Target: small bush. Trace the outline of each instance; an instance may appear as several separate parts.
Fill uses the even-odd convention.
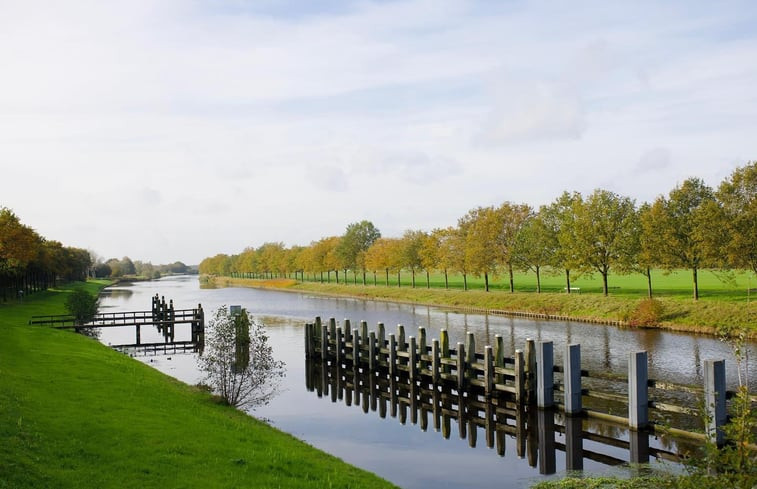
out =
[[[645,299],[640,301],[634,310],[629,314],[628,321],[629,325],[634,326],[654,326],[659,324],[664,314],[664,308],[662,303],[655,299]]]
[[[67,310],[75,319],[77,324],[81,325],[91,321],[97,312],[98,308],[98,298],[83,289],[76,289],[66,298],[65,306]]]

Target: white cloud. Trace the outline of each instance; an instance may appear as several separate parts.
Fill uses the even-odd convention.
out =
[[[690,175],[698,175],[715,185],[736,166],[754,158],[757,127],[757,36],[752,32],[757,10],[751,2],[723,5],[645,2],[623,5],[601,2],[559,4],[535,2],[502,3],[460,0],[336,3],[327,7],[298,5],[138,0],[134,2],[60,1],[0,2],[0,201],[47,237],[114,256],[126,255],[155,262],[195,262],[215,252],[232,252],[270,240],[295,244],[342,232],[347,223],[370,218],[386,235],[406,229],[450,225],[469,208],[509,200],[540,204],[567,190],[590,191],[598,185],[643,200],[665,192]],[[156,241],[136,242],[123,230],[141,225]],[[113,194],[135,196],[134,201],[112,201]]]

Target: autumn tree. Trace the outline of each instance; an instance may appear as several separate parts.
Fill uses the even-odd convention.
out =
[[[545,225],[557,239],[557,246],[556,251],[552,256],[551,267],[564,270],[566,281],[566,293],[571,294],[571,269],[579,266],[576,247],[574,206],[583,200],[581,194],[576,192],[572,193],[565,192],[552,203],[542,209],[542,213]]]
[[[493,207],[479,207],[469,211],[466,215],[458,220],[458,228],[465,241],[464,249],[465,263],[465,268],[477,275],[484,277],[485,291],[489,292],[489,274],[495,270],[498,262],[497,249],[493,245],[499,234],[499,224],[497,212]]]
[[[441,262],[440,255],[440,251],[441,241],[439,231],[441,230],[436,229],[429,233],[424,233],[419,252],[420,259],[422,268],[426,271],[426,287],[430,289],[430,271],[439,268]],[[446,271],[445,269],[445,284],[446,282]]]
[[[25,267],[37,256],[42,240],[40,236],[31,228],[21,223],[20,219],[9,209],[4,207],[0,207],[0,273],[6,273],[15,272],[21,270]]]
[[[532,271],[536,274],[537,286],[537,293],[541,292],[541,269],[555,262],[554,257],[557,252],[558,245],[557,238],[553,228],[549,225],[545,218],[545,206],[542,206],[537,214],[530,217],[524,224],[518,235],[515,247],[515,254],[518,267],[524,271]]]
[[[349,224],[337,248],[337,252],[342,266],[346,269],[351,269],[354,271],[361,268],[363,272],[363,281],[365,284],[365,266],[364,259],[365,253],[370,247],[381,235],[380,231],[369,221],[365,220],[358,222]]]
[[[449,281],[448,276],[449,270],[456,268],[455,262],[454,237],[458,231],[454,228],[451,227],[447,228],[438,228],[433,230],[426,239],[422,251],[422,258],[425,267],[437,269],[444,273],[445,289],[449,289]]]
[[[517,253],[518,249],[517,245],[520,232],[533,213],[532,208],[525,204],[514,204],[509,202],[505,202],[494,211],[497,229],[494,241],[492,243],[496,251],[498,263],[505,267],[508,271],[510,292],[514,293],[514,275],[513,270],[518,257]]]
[[[602,277],[604,295],[608,296],[608,275],[612,267],[622,272],[629,272],[634,263],[634,240],[639,231],[634,202],[630,198],[621,196],[607,190],[597,189],[588,198],[574,201],[574,231],[572,238],[578,264],[583,270],[599,272]]]
[[[738,168],[726,179],[719,185],[716,195],[721,213],[718,225],[710,227],[719,235],[723,236],[722,249],[728,265],[732,267],[749,269],[757,274],[757,162],[752,162],[742,167]]]
[[[467,241],[465,233],[459,228],[452,227],[448,227],[442,234],[440,250],[440,263],[443,264],[445,272],[445,284],[447,281],[447,269],[460,273],[463,278],[463,287],[466,292],[468,290],[467,277],[469,271],[468,264],[466,257],[466,247]]]
[[[401,262],[403,268],[410,269],[412,276],[412,288],[416,288],[416,270],[423,268],[423,264],[421,252],[424,240],[427,235],[425,232],[417,230],[408,230],[403,234],[402,241]]]
[[[668,197],[659,196],[651,206],[647,217],[648,221],[645,225],[649,227],[650,247],[659,258],[661,266],[668,270],[683,268],[691,269],[693,284],[693,296],[696,301],[699,297],[698,282],[698,271],[707,264],[708,249],[707,244],[708,227],[713,224],[710,220],[714,198],[713,191],[699,178],[689,178],[680,185],[671,190]]]

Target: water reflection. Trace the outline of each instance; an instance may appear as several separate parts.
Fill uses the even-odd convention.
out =
[[[506,437],[515,440],[517,458],[525,460],[530,467],[537,467],[541,475],[555,474],[557,469],[557,452],[564,452],[566,471],[583,471],[585,459],[611,466],[645,463],[653,460],[680,461],[680,453],[687,453],[695,449],[696,444],[684,439],[656,436],[650,432],[629,430],[625,426],[592,419],[567,416],[555,410],[547,410],[521,406],[503,397],[486,398],[481,395],[458,394],[454,389],[420,385],[405,376],[390,377],[357,369],[351,366],[338,366],[315,359],[307,359],[305,377],[307,391],[316,393],[319,398],[329,398],[332,402],[360,408],[365,413],[376,412],[380,418],[394,417],[403,425],[409,424],[418,425],[424,433],[430,426],[448,440],[454,430],[471,448],[480,445],[479,434],[483,433],[485,447],[495,450],[500,457],[506,457]]]
[[[278,397],[254,412],[285,431],[356,466],[372,471],[406,489],[441,488],[526,488],[541,477],[538,472],[552,470],[548,449],[543,459],[539,458],[539,432],[528,427],[538,426],[537,411],[527,412],[525,425],[520,424],[521,436],[501,429],[485,430],[486,408],[476,414],[485,423],[458,420],[459,412],[442,410],[437,427],[433,409],[435,393],[416,396],[414,415],[408,388],[403,393],[409,401],[395,404],[376,395],[374,411],[369,388],[367,397],[363,389],[348,391],[347,375],[340,377],[341,388],[334,389],[329,371],[320,398],[302,385],[308,368],[304,359],[303,325],[317,316],[338,318],[340,324],[349,317],[354,327],[365,319],[373,330],[378,322],[385,323],[388,335],[400,323],[405,325],[408,337],[420,326],[427,328],[427,339],[439,338],[439,329],[448,329],[451,344],[464,340],[468,330],[474,334],[479,347],[501,334],[509,356],[529,338],[554,341],[557,365],[561,365],[565,344],[581,342],[584,353],[582,369],[626,374],[629,352],[640,350],[650,351],[650,377],[681,383],[703,385],[699,359],[726,358],[729,385],[736,384],[735,368],[729,348],[715,338],[663,331],[619,329],[610,326],[459,313],[437,308],[352,299],[339,299],[278,291],[237,288],[202,289],[196,277],[172,277],[132,285],[130,296],[103,297],[102,304],[118,310],[149,310],[150,299],[156,292],[174,300],[177,307],[192,307],[200,302],[208,314],[224,304],[239,304],[266,324],[276,356],[287,363],[287,374]],[[585,473],[605,473],[609,465],[595,461],[602,455],[619,461],[623,465],[633,460],[630,444],[639,444],[639,460],[643,460],[645,441],[649,443],[649,457],[653,464],[666,453],[687,450],[687,445],[669,438],[642,437],[635,440],[626,428],[581,419],[580,462],[575,438],[565,436],[578,430],[565,424],[566,419],[558,414],[553,416],[555,457],[554,468],[558,474],[582,463]],[[194,354],[143,358],[144,362],[193,385],[201,380]],[[101,341],[114,344],[132,342],[133,330],[104,328]],[[163,336],[151,330],[142,340],[161,342]],[[757,372],[757,355],[750,355],[750,372]],[[505,424],[518,430],[517,412]],[[615,439],[621,446],[592,440],[595,435],[601,440]],[[412,459],[413,470],[395,470],[399,466],[406,466]],[[428,431],[412,428],[413,419]],[[570,460],[561,455],[572,445]],[[457,407],[457,399],[449,398],[450,409]],[[493,422],[501,424],[495,405]],[[477,408],[464,407],[463,416]],[[654,449],[663,449],[659,458],[654,456]],[[493,443],[493,450],[480,449]],[[467,448],[474,441],[478,449]],[[550,441],[545,429],[545,443]]]

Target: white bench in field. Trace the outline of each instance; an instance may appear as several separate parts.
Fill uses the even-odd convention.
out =
[[[579,287],[570,287],[570,292],[576,292],[580,294],[581,288]],[[568,290],[567,286],[562,289],[567,292]]]

